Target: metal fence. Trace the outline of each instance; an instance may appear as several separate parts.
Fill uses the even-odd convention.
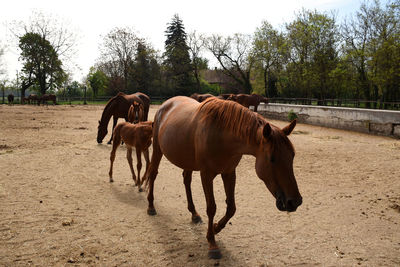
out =
[[[343,107],[360,108],[379,109],[400,110],[400,101],[372,101],[352,99],[326,99],[322,100],[314,98],[287,98],[276,97],[272,98],[269,98],[269,103],[293,104],[300,105],[307,105],[330,106]],[[64,104],[102,104],[107,102],[112,96],[84,97],[71,97],[57,96],[57,103]],[[151,104],[160,104],[165,101],[169,97],[159,96],[151,96]],[[14,103],[20,103],[20,97],[14,97]],[[7,103],[7,97],[5,97],[5,103]]]

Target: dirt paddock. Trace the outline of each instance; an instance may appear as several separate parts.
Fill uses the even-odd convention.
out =
[[[155,203],[158,215],[148,217],[146,193],[139,193],[133,185],[124,145],[118,149],[114,167],[114,183],[110,184],[108,178],[109,159],[111,146],[104,143],[99,146],[96,141],[97,126],[104,106],[40,106],[0,105],[0,266],[87,266],[329,266],[400,266],[400,140],[351,132],[299,124],[290,138],[296,149],[294,170],[304,202],[296,212],[289,215],[277,210],[273,197],[255,174],[253,156],[244,156],[237,170],[236,202],[237,212],[225,229],[215,237],[224,257],[219,260],[207,259],[206,223],[194,225],[188,212],[181,171],[163,157],[155,187]],[[192,186],[194,200],[203,221],[207,221],[204,198],[198,173],[195,173]],[[217,220],[225,213],[225,196],[221,179],[218,175],[214,182],[217,205]],[[149,118],[153,118],[158,106],[151,106]],[[273,121],[275,125],[283,126],[287,122]]]

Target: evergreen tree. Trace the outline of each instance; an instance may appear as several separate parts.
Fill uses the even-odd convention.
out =
[[[166,70],[166,75],[168,86],[171,88],[174,95],[189,95],[193,89],[193,85],[192,68],[189,53],[189,48],[186,42],[187,36],[182,21],[176,13],[167,28],[165,46],[164,63]]]

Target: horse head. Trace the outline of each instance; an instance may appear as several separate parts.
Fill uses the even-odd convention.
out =
[[[144,108],[142,104],[138,102],[134,101],[133,102],[130,107],[128,113],[128,121],[132,123],[137,123],[141,121],[144,121]]]
[[[262,140],[256,158],[256,172],[259,178],[264,182],[271,193],[275,197],[277,208],[281,211],[294,212],[302,203],[302,198],[299,192],[293,169],[293,161],[295,154],[294,149],[290,141],[287,137],[292,131],[296,124],[296,119],[287,126],[282,129],[275,127],[273,129],[269,123],[265,124],[262,130]]]
[[[97,141],[99,144],[103,142],[102,141],[107,134],[108,133],[107,126],[107,125],[103,126],[101,122],[99,119],[98,132],[97,137]]]

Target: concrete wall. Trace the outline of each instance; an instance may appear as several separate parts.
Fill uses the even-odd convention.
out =
[[[291,109],[297,114],[299,122],[304,123],[341,129],[345,129],[355,131],[396,137],[400,139],[400,111],[376,110],[333,107],[318,106],[296,105],[284,104],[260,104],[258,108],[258,113],[268,118],[283,120],[288,120],[288,114]]]

